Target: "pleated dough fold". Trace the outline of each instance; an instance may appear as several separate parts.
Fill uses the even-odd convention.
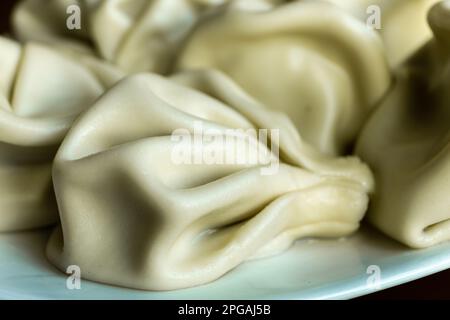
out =
[[[333,158],[320,154],[302,141],[294,126],[284,114],[266,108],[248,95],[226,76],[216,71],[193,71],[175,75],[170,80],[151,74],[136,75],[123,80],[99,99],[74,125],[65,139],[55,159],[53,170],[54,185],[60,212],[61,226],[55,230],[48,244],[47,256],[59,268],[64,270],[70,265],[78,265],[84,278],[111,284],[149,290],[167,290],[195,286],[215,280],[247,259],[267,256],[284,250],[297,238],[309,236],[336,237],[348,235],[357,229],[367,207],[367,194],[374,187],[370,170],[356,158]],[[228,155],[228,160],[222,163],[202,161],[190,163],[178,162],[175,157],[180,151],[203,157],[207,155]],[[265,144],[246,130],[279,129],[279,135],[270,135],[270,143]],[[238,143],[243,143],[248,154],[256,156],[257,161],[238,161]],[[200,147],[187,138],[196,133],[199,123],[203,129],[204,146]],[[262,169],[278,160],[278,168],[270,174],[262,174]],[[182,139],[173,139],[180,128],[187,132]],[[214,139],[208,139],[208,131],[214,132]],[[231,142],[223,143],[229,137]]]
[[[429,9],[440,0],[303,0],[306,1],[323,1],[330,2],[349,11],[362,21],[373,27],[380,27],[379,31],[385,45],[388,58],[391,66],[395,68],[399,66],[432,38],[432,33],[427,22],[427,14]],[[377,21],[381,24],[379,26],[375,25]],[[381,16],[377,17],[378,13]],[[379,21],[374,20],[379,18]]]
[[[236,8],[248,10],[257,10],[269,8],[283,0],[22,0],[14,11],[13,20],[13,25],[16,36],[23,41],[42,41],[48,44],[67,47],[97,55],[120,67],[123,71],[131,73],[135,72],[150,71],[165,74],[171,70],[173,60],[180,44],[199,19],[213,10],[221,8],[230,3]],[[66,24],[68,18],[74,11],[67,11],[68,7],[76,5],[80,10],[80,29],[69,30]]]
[[[370,164],[374,171],[377,183],[376,192],[368,216],[370,221],[387,234],[409,246],[418,248],[431,246],[450,239],[450,0],[433,6],[428,19],[436,37],[398,70],[396,84],[393,90],[372,117],[364,129],[358,142],[357,153]]]
[[[377,33],[349,14],[328,3],[296,1],[261,12],[231,10],[201,23],[188,38],[177,61],[176,66],[177,70],[215,68],[226,73],[254,97],[272,109],[285,112],[291,119],[304,139],[323,152],[335,155],[347,153],[369,112],[390,86],[390,76],[381,41]]]
[[[0,213],[0,231],[8,231],[26,229],[47,225],[55,222],[58,217],[51,182],[51,163],[59,145],[76,116],[85,109],[103,92],[106,87],[111,85],[121,77],[121,73],[110,66],[91,58],[68,56],[38,44],[30,43],[23,46],[9,39],[0,36],[0,205],[2,209]]]

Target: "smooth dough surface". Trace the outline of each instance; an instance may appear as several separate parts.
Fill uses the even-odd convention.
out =
[[[226,73],[254,97],[272,109],[285,112],[291,119],[304,139],[323,152],[335,155],[347,153],[367,116],[372,108],[389,88],[391,79],[381,40],[377,33],[351,15],[331,4],[320,2],[300,2],[296,1],[261,12],[231,10],[201,23],[188,38],[175,66],[178,70],[216,68]]]
[[[51,167],[53,158],[60,143],[76,116],[85,109],[108,87],[118,80],[123,75],[113,67],[91,58],[66,55],[36,43],[28,43],[23,46],[12,40],[0,36],[0,208],[0,231],[20,230],[38,227],[54,223],[58,217],[51,181]]]
[[[348,235],[356,230],[367,208],[368,194],[374,187],[369,168],[354,157],[336,158],[325,156],[303,142],[292,123],[284,114],[270,110],[249,96],[229,78],[216,71],[192,71],[179,74],[167,79],[154,74],[135,75],[121,81],[98,100],[70,130],[55,158],[53,176],[62,225],[56,229],[48,243],[47,256],[61,271],[73,264],[80,266],[84,278],[110,284],[149,290],[170,290],[200,285],[217,279],[247,259],[263,257],[277,253],[289,247],[294,240],[305,236],[336,237]],[[226,162],[177,162],[173,156],[180,152],[190,152],[199,156],[224,154],[230,157]],[[205,146],[200,148],[189,139],[198,125],[224,139],[206,139]],[[236,133],[235,129],[279,129],[279,139],[270,134],[270,144],[265,144],[246,131]],[[249,155],[259,155],[256,162],[238,162],[237,143],[243,143]],[[277,170],[268,175],[260,171],[277,158],[274,145],[279,146],[280,162]],[[174,139],[174,130],[187,130],[184,140]],[[230,143],[221,143],[228,138],[233,138]]]
[[[370,120],[364,129],[358,143],[357,154],[369,163],[374,172],[377,184],[375,195],[368,214],[369,220],[388,235],[412,247],[428,247],[450,239],[450,0],[437,5],[430,11],[429,20],[435,35],[434,39],[424,47],[398,70],[395,87]]]

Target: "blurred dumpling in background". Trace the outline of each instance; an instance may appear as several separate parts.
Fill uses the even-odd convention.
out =
[[[19,41],[24,42],[30,41],[39,42],[52,46],[65,47],[76,51],[94,54],[93,50],[89,46],[89,37],[87,25],[88,19],[87,13],[90,10],[85,7],[87,5],[93,6],[98,1],[68,0],[21,0],[15,7],[11,18],[11,22],[14,35]],[[80,9],[81,29],[71,29],[67,28],[68,8],[73,5],[77,5]]]
[[[42,41],[54,45],[65,46],[90,52],[115,64],[127,72],[150,71],[165,74],[171,70],[173,60],[181,43],[200,17],[207,14],[212,10],[231,4],[235,8],[253,10],[266,9],[282,1],[278,0],[89,0],[24,0],[15,9],[13,19],[13,28],[16,36],[22,41],[31,40]],[[69,16],[67,9],[70,5],[76,5],[80,8],[81,18],[81,29],[69,30],[66,25],[66,21]]]
[[[47,249],[48,258],[63,271],[71,264],[79,265],[87,279],[128,287],[150,290],[167,290],[195,286],[215,280],[248,259],[272,255],[288,248],[297,238],[309,236],[326,237],[339,237],[350,234],[357,229],[367,207],[368,195],[373,186],[370,170],[356,158],[331,158],[318,153],[304,143],[287,117],[283,114],[266,108],[248,95],[226,76],[215,71],[180,73],[169,79],[152,74],[134,75],[122,81],[107,92],[73,126],[59,150],[54,163],[53,176],[61,223],[50,238]],[[264,143],[246,130],[279,129],[279,139],[269,134],[270,143]],[[184,162],[176,159],[182,152],[202,161]],[[279,165],[269,175],[262,172],[274,163]],[[174,133],[181,129],[187,130],[182,139]],[[204,145],[197,145],[190,139],[202,139]],[[244,146],[245,153],[237,152],[239,145]],[[280,159],[274,150],[279,147]],[[244,161],[237,160],[245,154]]]
[[[0,36],[0,208],[0,231],[8,231],[35,228],[53,223],[58,219],[51,181],[51,166],[54,155],[65,134],[76,117],[84,110],[108,87],[121,78],[122,74],[114,68],[95,59],[82,56],[77,58],[75,54],[69,56],[35,43],[28,43],[22,46],[14,41]]]
[[[396,72],[397,81],[393,90],[373,115],[363,130],[357,146],[357,154],[369,163],[374,172],[376,180],[376,190],[368,215],[369,220],[376,226],[390,236],[412,247],[427,247],[450,239],[450,1],[446,1],[434,6],[429,15],[430,25],[434,32],[434,39],[421,49]]]
[[[295,125],[303,138],[323,152],[334,155],[347,153],[360,128],[372,108],[380,99],[390,86],[390,75],[381,40],[377,33],[349,14],[328,3],[316,2],[292,2],[261,12],[229,10],[201,23],[188,38],[177,62],[177,69],[182,70],[191,69],[216,68],[226,73],[254,97],[272,109],[285,112]]]
[[[387,54],[390,64],[394,68],[403,62],[424,44],[431,39],[432,33],[427,22],[427,13],[431,6],[441,0],[323,0],[332,3],[345,9],[364,22],[367,22],[370,17],[376,12],[380,12],[380,27],[379,31],[386,47]],[[377,6],[381,10],[374,11],[372,6]],[[305,0],[306,1],[322,1],[322,0]]]

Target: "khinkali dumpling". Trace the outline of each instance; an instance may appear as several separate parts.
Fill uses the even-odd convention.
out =
[[[59,144],[76,116],[85,109],[103,92],[106,87],[110,86],[120,78],[121,73],[110,66],[91,58],[68,56],[38,44],[30,43],[23,46],[9,39],[0,37],[0,208],[0,231],[9,231],[44,226],[55,222],[58,217],[51,182],[51,164]]]
[[[390,64],[394,67],[403,62],[424,44],[431,39],[432,33],[428,25],[426,17],[428,11],[432,5],[441,0],[325,0],[341,7],[349,11],[361,20],[368,23],[369,26],[378,27],[386,47],[387,54]],[[380,19],[376,21],[378,13],[380,13]],[[319,0],[307,0],[310,1],[321,1]],[[380,22],[379,26],[375,24]]]
[[[347,152],[368,113],[390,86],[390,76],[381,41],[377,33],[349,14],[330,4],[319,2],[293,2],[261,12],[230,10],[199,25],[188,39],[177,62],[178,70],[209,68],[216,68],[226,73],[254,97],[272,109],[285,112],[291,119],[304,139],[322,151],[331,154],[342,154]]]
[[[426,247],[450,239],[450,0],[436,5],[430,12],[429,21],[436,37],[398,70],[396,85],[365,127],[359,140],[356,153],[369,163],[375,174],[376,182],[376,192],[368,214],[369,220],[388,235],[412,247]]]
[[[373,181],[369,169],[356,158],[329,158],[318,153],[304,143],[287,117],[281,113],[268,110],[249,96],[227,77],[215,71],[183,73],[168,79],[152,74],[134,75],[120,82],[97,101],[70,130],[55,158],[53,176],[62,225],[52,234],[47,249],[48,258],[63,271],[70,265],[79,265],[83,278],[138,289],[161,290],[184,288],[213,281],[247,259],[266,256],[286,249],[295,239],[306,236],[333,237],[345,236],[357,229],[365,211]],[[269,131],[269,144],[257,139],[247,129],[279,129],[279,135]],[[255,162],[237,160],[243,154],[236,152],[238,143],[243,143],[247,154],[256,158]],[[179,162],[176,157],[184,152],[204,161]],[[205,146],[199,147],[190,138],[200,128],[204,131],[200,136]],[[226,161],[220,163],[220,156],[227,156]],[[277,149],[281,158],[278,162]]]
[[[127,72],[150,71],[161,73],[169,73],[179,45],[200,17],[213,9],[218,8],[229,3],[233,3],[233,7],[244,9],[266,9],[282,0],[89,0],[24,0],[19,4],[14,13],[13,20],[14,32],[20,40],[37,40],[89,51],[89,45],[94,45],[90,49],[99,56],[117,65]],[[81,17],[81,29],[68,30],[66,23],[69,16],[66,9],[75,4],[80,9]]]

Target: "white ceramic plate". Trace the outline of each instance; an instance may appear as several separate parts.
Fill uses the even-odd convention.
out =
[[[70,290],[66,288],[67,275],[60,272],[48,263],[44,255],[44,247],[49,231],[39,231],[0,235],[0,298],[5,299],[345,299],[359,296],[400,284],[443,270],[450,267],[450,242],[424,250],[411,250],[366,227],[350,238],[335,240],[305,240],[297,242],[292,248],[283,254],[271,258],[247,262],[213,283],[196,288],[166,292],[148,292],[115,287],[82,280],[80,290]],[[368,270],[381,271],[379,278],[376,274],[368,274]],[[367,280],[370,276],[372,280],[381,279],[369,286]]]

